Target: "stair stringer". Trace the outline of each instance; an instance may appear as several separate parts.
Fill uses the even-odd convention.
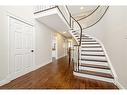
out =
[[[114,68],[108,55],[103,43],[98,39],[94,37],[90,37],[96,40],[98,42],[99,42],[102,47],[103,50],[105,54],[106,58],[108,62],[108,64],[111,69],[112,74],[114,78],[114,80],[118,80],[118,77]],[[89,36],[90,36],[90,35],[89,34]]]
[[[101,46],[103,50],[105,55],[108,62],[108,65],[111,69],[111,73],[114,78],[114,81],[111,82],[115,83],[116,83],[117,80],[118,82],[118,77],[113,66],[109,57],[103,43],[98,39],[94,37],[93,37],[90,35],[85,35],[88,36],[96,40]],[[81,56],[81,49],[80,51],[80,58]],[[75,73],[77,77],[77,74],[74,72],[73,74],[75,75]],[[80,60],[79,63],[81,63]]]

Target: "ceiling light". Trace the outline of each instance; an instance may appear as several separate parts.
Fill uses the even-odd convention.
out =
[[[62,32],[65,33],[67,32]]]
[[[80,7],[81,10],[85,9],[83,8],[85,7]]]

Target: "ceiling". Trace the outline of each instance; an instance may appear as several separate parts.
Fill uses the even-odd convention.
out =
[[[71,36],[68,32],[65,32],[69,30],[69,28],[65,23],[64,21],[63,23],[63,21],[58,14],[53,14],[51,15],[50,15],[42,17],[37,18],[37,20],[41,22],[51,28],[55,31],[59,32],[59,33],[68,38],[72,37]]]
[[[92,12],[97,6],[68,6],[68,8],[74,18],[78,19],[82,17],[86,16]]]

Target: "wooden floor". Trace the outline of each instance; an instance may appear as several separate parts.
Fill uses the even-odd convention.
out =
[[[72,63],[70,67],[68,63],[68,59],[69,58],[65,57],[58,60],[55,60],[55,61],[34,71],[29,73],[14,80],[8,84],[4,85],[5,86],[0,87],[0,89],[117,89],[117,87],[113,84],[100,81],[93,80],[85,78],[80,78],[73,76],[73,72],[72,67],[73,69]]]

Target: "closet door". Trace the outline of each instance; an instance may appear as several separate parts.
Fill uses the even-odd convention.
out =
[[[27,73],[32,70],[33,66],[34,51],[33,44],[34,41],[33,40],[34,35],[33,31],[33,27],[32,26],[20,21],[20,20],[15,19],[10,17],[9,19],[10,23],[9,26],[10,26],[9,30],[10,36],[10,67],[9,65],[10,69],[10,73],[13,75],[13,79],[18,77],[22,75]]]

